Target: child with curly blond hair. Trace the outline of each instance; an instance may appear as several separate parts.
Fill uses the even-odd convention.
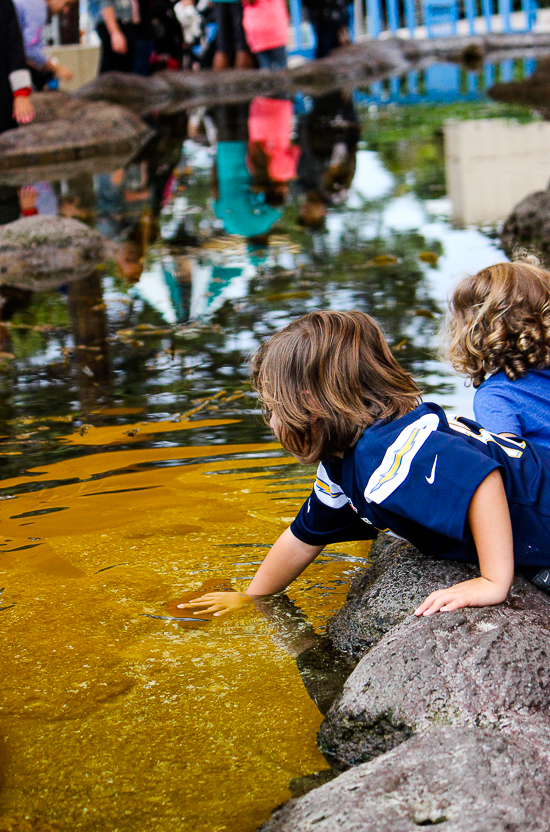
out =
[[[450,304],[451,316],[448,325],[448,356],[455,369],[468,377],[476,390],[474,408],[476,420],[491,432],[522,437],[550,448],[550,273],[539,266],[525,261],[496,264],[462,280],[454,291]]]

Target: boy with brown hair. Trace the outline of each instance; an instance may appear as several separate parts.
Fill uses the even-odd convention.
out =
[[[184,607],[201,606],[219,616],[242,605],[247,596],[263,596],[283,591],[329,543],[375,538],[381,530],[407,540],[428,555],[479,564],[481,576],[432,593],[415,612],[419,616],[471,606],[497,605],[505,600],[513,579],[514,564],[526,569],[536,584],[544,587],[550,579],[550,451],[531,443],[497,437],[470,420],[459,418],[449,422],[439,405],[420,402],[420,392],[410,375],[397,364],[376,322],[365,313],[320,311],[299,318],[262,345],[253,360],[253,380],[262,402],[266,420],[282,444],[302,462],[318,462],[317,477],[312,491],[292,525],[277,539],[245,592],[211,593]]]

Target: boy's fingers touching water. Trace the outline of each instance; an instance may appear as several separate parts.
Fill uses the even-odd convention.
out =
[[[239,609],[244,606],[252,600],[250,597],[236,591],[225,591],[206,594],[190,602],[178,604],[178,609],[182,609],[200,607],[198,611],[192,614],[199,615],[202,613],[212,613],[216,616],[220,616]]]

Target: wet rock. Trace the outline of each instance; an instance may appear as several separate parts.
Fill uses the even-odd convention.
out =
[[[0,137],[0,173],[27,166],[47,165],[86,158],[117,155],[130,158],[152,137],[153,132],[145,123],[126,108],[102,102],[86,101],[61,92],[34,93],[33,102],[36,112],[35,120],[29,125],[5,132]]]
[[[71,280],[85,277],[91,274],[95,268],[114,255],[114,245],[96,231],[74,219],[46,216],[33,216],[0,226],[0,284],[38,291],[56,288]]]
[[[549,730],[550,686],[550,601],[522,578],[518,578],[509,602],[495,607],[461,610],[425,618],[409,617],[385,635],[364,657],[346,682],[342,696],[329,713],[319,732],[319,747],[337,767],[356,765],[395,747],[413,734],[426,732],[440,725],[506,726],[514,714],[543,715]]]
[[[474,728],[436,728],[428,734],[415,737],[382,757],[346,772],[336,779],[301,798],[290,801],[259,829],[263,832],[331,832],[342,829],[346,832],[413,832],[422,826],[439,826],[447,832],[546,832],[550,825],[550,799],[548,792],[549,765],[528,742],[516,742],[493,731]]]
[[[536,192],[526,197],[515,207],[506,220],[501,231],[500,238],[503,248],[509,256],[517,246],[533,247],[542,254],[546,261],[550,260],[550,190]]]
[[[336,649],[356,662],[394,627],[408,617],[432,591],[473,577],[479,573],[473,565],[427,558],[411,545],[388,535],[381,535],[373,544],[370,552],[375,562],[373,566],[358,573],[351,585],[345,604],[328,622],[327,632]]]
[[[290,69],[278,70],[230,70],[219,72],[177,72],[169,70],[158,73],[148,78],[141,78],[122,73],[104,73],[77,92],[78,97],[92,101],[104,100],[123,105],[139,115],[155,112],[175,112],[202,104],[248,101],[255,96],[300,92],[319,95],[336,89],[355,88],[381,74],[406,71],[408,64],[398,41],[393,39],[385,42],[372,41],[339,49],[326,58]]]
[[[183,72],[165,71],[148,78],[139,78],[121,73],[105,73],[78,91],[77,95],[88,100],[104,100],[123,105],[140,115],[156,112],[176,112],[203,104],[208,105],[246,101],[257,95],[293,94],[299,92],[314,95],[322,95],[332,91],[358,89],[383,78],[427,65],[436,59],[465,62],[473,51],[479,57],[502,50],[517,50],[524,55],[527,50],[550,48],[550,34],[514,33],[469,37],[432,39],[424,41],[412,41],[392,37],[383,41],[371,40],[338,49],[325,58],[285,70],[230,70],[222,72]]]

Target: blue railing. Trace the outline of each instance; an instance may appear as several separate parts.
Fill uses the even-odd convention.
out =
[[[413,38],[419,26],[425,26],[428,37],[455,35],[459,29],[459,21],[466,21],[466,28],[463,23],[459,30],[466,33],[501,31],[506,32],[531,30],[536,25],[537,11],[537,0],[521,0],[522,14],[513,16],[511,0],[463,0],[461,5],[458,0],[355,0],[350,4],[352,11],[352,35],[354,39],[363,34],[376,38],[384,32],[394,33],[405,28]],[[313,57],[315,50],[315,36],[303,13],[301,0],[289,0],[294,42],[289,53],[302,55],[307,58]]]

